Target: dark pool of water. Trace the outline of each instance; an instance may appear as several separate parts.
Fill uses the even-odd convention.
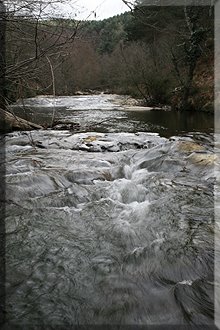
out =
[[[38,98],[28,99],[21,104],[13,106],[12,110],[18,115],[27,120],[43,125],[51,125],[53,116],[55,121],[74,122],[79,124],[79,131],[84,132],[88,131],[109,132],[135,132],[139,131],[148,132],[156,132],[163,136],[167,137],[188,132],[198,132],[209,133],[214,131],[214,115],[202,112],[179,112],[159,110],[132,111],[132,107],[129,111],[123,111],[125,110],[119,101],[117,95],[95,95],[93,96],[67,97],[57,97],[55,105],[53,105],[52,98]]]
[[[147,124],[151,124],[151,131],[156,132],[164,136],[169,136],[182,133],[189,132],[206,132],[206,133],[214,131],[214,116],[211,114],[199,112],[180,112],[157,110],[151,110],[153,111],[141,112],[132,112],[128,114],[128,119]]]

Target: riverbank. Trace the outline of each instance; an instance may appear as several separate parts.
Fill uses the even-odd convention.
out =
[[[152,101],[141,97],[129,95],[125,95],[122,91],[118,94],[118,90],[107,90],[103,91],[93,90],[78,91],[73,95],[87,95],[112,94],[120,95],[126,98],[122,100],[121,105],[127,107],[128,112],[133,107],[137,107],[136,111],[137,110],[154,110],[158,109],[166,111],[180,111],[179,106],[182,90],[177,87],[171,92],[169,103],[165,104],[158,103],[154,101],[154,105],[152,105]],[[194,111],[199,112],[204,112],[214,114],[214,81],[213,74],[208,72],[204,69],[204,65],[198,71],[200,72],[195,77],[195,86],[194,91],[189,99],[190,108],[185,109],[181,109],[181,111],[192,112]]]

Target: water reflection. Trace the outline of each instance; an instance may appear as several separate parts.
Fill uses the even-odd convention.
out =
[[[45,99],[41,98],[28,99],[21,104],[15,104],[12,108],[15,113],[25,119],[43,125],[50,125],[53,115],[54,108],[55,110],[55,121],[65,121],[74,122],[79,124],[79,131],[84,132],[90,130],[108,132],[134,132],[139,131],[152,132],[156,132],[163,136],[167,137],[178,134],[195,131],[200,132],[214,132],[214,115],[202,112],[178,112],[158,110],[134,111],[124,111],[124,107],[121,105],[122,101],[120,97],[116,95],[99,95],[97,96],[63,97],[57,97],[54,102],[52,98]]]
[[[141,112],[135,111],[137,112],[129,112],[128,116],[128,120],[138,121],[142,123],[152,124],[151,129],[153,132],[157,132],[163,136],[167,136],[175,135],[180,133],[197,131],[198,132],[214,132],[214,116],[211,114],[196,112],[181,112],[167,111],[153,110],[151,111]]]

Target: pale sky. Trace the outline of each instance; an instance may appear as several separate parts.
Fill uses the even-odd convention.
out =
[[[69,4],[62,5],[62,9],[60,8],[61,11],[65,13],[65,17],[67,14],[67,16],[78,19],[86,19],[95,20],[93,19],[99,20],[107,18],[115,15],[120,14],[126,11],[129,11],[129,8],[124,4],[122,0],[71,0],[67,3]],[[96,14],[96,19],[94,13],[94,11]]]

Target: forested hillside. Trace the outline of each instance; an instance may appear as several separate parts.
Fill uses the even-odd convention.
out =
[[[213,111],[213,66],[214,43],[213,28],[214,18],[213,9],[207,6],[199,7],[149,7],[137,6],[133,11],[100,21],[88,21],[82,22],[71,20],[37,21],[37,35],[36,34],[36,20],[9,21],[7,28],[7,89],[8,101],[12,102],[21,97],[28,97],[40,94],[72,95],[77,91],[95,90],[123,94],[129,94],[135,97],[142,98],[147,105],[170,105],[176,109],[189,109]],[[18,63],[24,63],[29,58],[35,56],[36,60],[21,67]],[[47,49],[51,50],[48,56],[38,56],[38,52],[43,52]],[[10,68],[17,66],[17,70],[12,70],[14,74],[10,74]]]

